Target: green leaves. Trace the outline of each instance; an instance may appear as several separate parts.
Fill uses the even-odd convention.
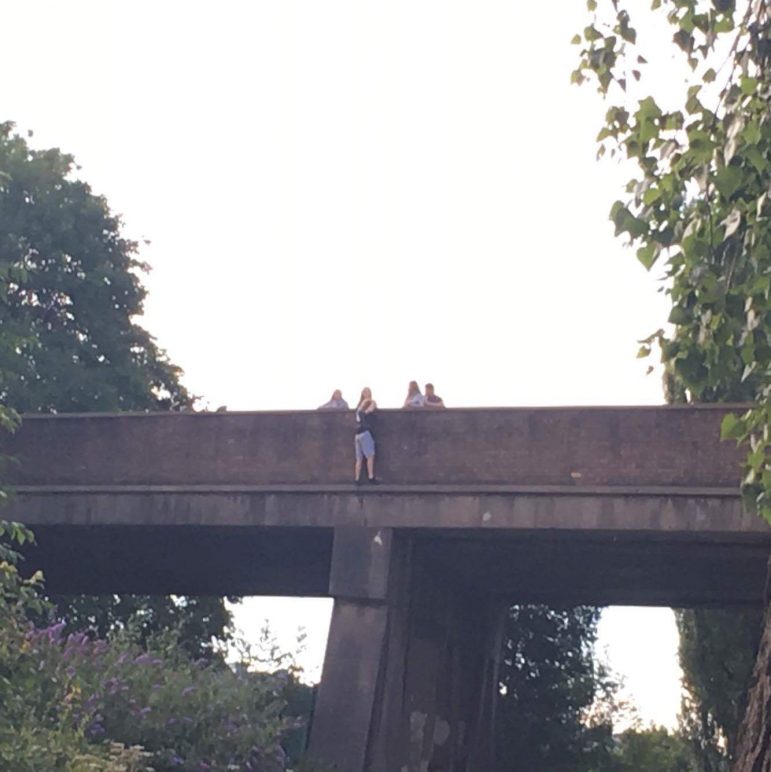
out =
[[[624,233],[628,233],[631,239],[637,238],[646,232],[647,227],[644,221],[634,216],[627,206],[618,200],[612,207],[610,216],[616,227],[616,236],[620,235]]]
[[[639,102],[639,107],[634,116],[638,124],[637,136],[641,144],[646,144],[651,140],[658,136],[659,128],[658,121],[662,116],[662,112],[652,97],[647,97]]]
[[[741,418],[733,414],[727,414],[723,419],[721,423],[721,439],[726,440],[732,439],[740,441],[745,439],[747,435],[747,425]]]
[[[503,687],[496,717],[499,724],[497,739],[499,758],[510,762],[516,760],[517,768],[525,770],[587,769],[611,769],[609,753],[613,744],[612,727],[608,718],[617,688],[610,675],[592,655],[601,610],[590,607],[556,609],[540,606],[515,606],[509,610],[504,637],[504,646],[499,678]],[[596,719],[589,726],[583,717],[590,708],[595,710]]]
[[[103,198],[93,194],[88,185],[74,178],[74,159],[55,150],[35,151],[7,124],[0,124],[0,171],[5,182],[0,188],[0,404],[9,404],[19,411],[47,411],[140,410],[178,408],[191,400],[179,381],[180,372],[158,348],[150,335],[133,321],[142,314],[145,291],[138,276],[146,267],[137,259],[138,245],[122,236],[120,223]]]
[[[744,176],[742,170],[734,166],[727,166],[717,172],[714,178],[714,183],[721,195],[726,199],[730,199],[742,185],[744,181]]]
[[[647,270],[650,270],[656,261],[659,253],[658,246],[654,243],[648,243],[642,247],[638,248],[636,254],[638,259]]]
[[[626,236],[646,270],[663,261],[671,306],[669,320],[674,329],[645,341],[642,353],[657,344],[665,370],[668,399],[688,401],[749,401],[755,407],[740,419],[726,419],[723,434],[748,445],[744,498],[763,516],[771,519],[771,230],[768,201],[771,172],[771,125],[767,109],[771,98],[771,63],[759,31],[771,28],[771,17],[766,3],[746,7],[740,20],[733,0],[714,0],[710,8],[689,0],[656,0],[651,7],[662,10],[673,32],[673,52],[681,54],[694,73],[678,95],[667,93],[667,104],[675,106],[665,113],[655,92],[642,96],[633,114],[624,113],[626,101],[609,109],[598,137],[603,152],[629,159],[637,168],[627,187],[627,196],[613,204],[610,214],[617,235]],[[614,88],[625,89],[627,73],[645,58],[638,49],[636,36],[621,33],[634,25],[613,0],[604,0],[593,17],[590,43],[581,51],[578,71],[583,79],[594,80],[603,96]],[[715,55],[716,50],[729,51],[729,61]],[[612,57],[604,54],[613,38]]]

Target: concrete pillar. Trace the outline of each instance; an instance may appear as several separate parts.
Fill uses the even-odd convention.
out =
[[[317,695],[311,732],[309,754],[312,759],[329,764],[341,772],[361,772],[366,766],[376,695],[379,690],[389,615],[387,596],[392,555],[392,531],[386,529],[340,528],[335,531],[330,579],[330,593],[335,599],[321,682]]]
[[[378,529],[340,529],[335,535],[330,587],[335,603],[326,656],[311,735],[310,756],[343,772],[422,772],[429,770],[452,772],[489,772],[493,767],[493,733],[498,664],[505,606],[475,593],[448,572],[424,563],[416,555],[411,536]]]

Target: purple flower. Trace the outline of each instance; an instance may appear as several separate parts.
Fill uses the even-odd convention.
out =
[[[100,639],[96,641],[93,645],[93,649],[92,651],[95,656],[100,656],[107,652],[109,647],[106,641]]]
[[[63,632],[66,626],[65,621],[60,621],[41,631],[47,638],[50,643],[57,643],[61,640]]]
[[[88,637],[85,633],[73,633],[68,635],[65,643],[64,650],[65,659],[74,654],[85,654],[90,644]]]

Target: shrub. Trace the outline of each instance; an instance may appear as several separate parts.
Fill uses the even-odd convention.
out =
[[[18,570],[18,554],[6,543],[0,553],[0,766],[18,772],[60,770],[105,770],[125,772],[180,770],[283,770],[284,753],[279,742],[286,731],[296,727],[297,720],[283,717],[286,696],[297,683],[292,668],[272,674],[253,672],[249,658],[231,668],[220,661],[192,660],[170,635],[149,640],[145,649],[127,632],[103,641],[81,633],[66,634],[64,621],[38,628],[28,618],[45,610],[38,594],[42,577],[24,580]],[[0,522],[0,539],[10,536],[18,542],[33,538],[25,528]]]

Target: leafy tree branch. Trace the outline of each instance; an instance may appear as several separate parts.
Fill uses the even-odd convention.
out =
[[[645,95],[647,58],[640,45],[632,17],[619,0],[588,1],[592,21],[573,41],[581,47],[573,82],[593,81],[604,98],[612,102],[598,136],[598,153],[614,155],[632,164],[636,172],[626,187],[626,196],[613,204],[610,214],[618,236],[625,236],[645,268],[664,267],[664,291],[671,297],[670,329],[659,329],[642,342],[641,357],[659,347],[669,398],[682,401],[750,401],[754,406],[742,415],[726,418],[722,436],[748,444],[743,490],[745,501],[771,522],[771,241],[769,187],[771,164],[771,44],[769,0],[757,0],[740,6],[729,0],[654,0],[651,10],[665,18],[689,74],[676,84],[678,107],[663,109],[652,95]]]

